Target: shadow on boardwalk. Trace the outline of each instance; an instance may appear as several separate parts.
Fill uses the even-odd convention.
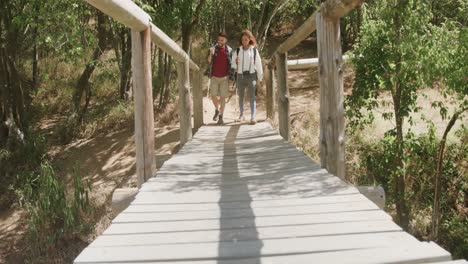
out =
[[[227,185],[221,184],[221,196],[219,201],[220,213],[220,230],[218,252],[218,263],[222,263],[223,258],[234,255],[232,251],[237,252],[241,252],[245,250],[238,248],[239,244],[235,243],[239,240],[250,240],[249,248],[245,251],[254,252],[254,255],[261,256],[261,250],[263,246],[263,242],[259,239],[259,235],[256,227],[254,211],[251,206],[252,199],[249,192],[247,182],[243,182],[239,187],[237,195],[245,199],[245,208],[246,214],[243,218],[242,225],[247,226],[250,231],[247,238],[241,237],[233,230],[232,231],[233,219],[229,215],[229,209],[224,208],[223,204],[231,202],[226,194]],[[225,183],[227,181],[240,181],[240,175],[238,165],[237,155],[231,155],[236,152],[235,140],[239,132],[240,125],[231,126],[226,136],[224,143],[224,154],[231,153],[228,160],[224,155],[222,165],[223,171],[226,167],[234,171],[226,176],[222,175],[221,183]],[[254,262],[260,264],[261,262],[260,257]]]

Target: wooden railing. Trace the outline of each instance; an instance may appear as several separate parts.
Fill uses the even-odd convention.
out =
[[[340,19],[364,1],[362,0],[327,0],[294,32],[294,34],[281,44],[274,53],[266,75],[267,105],[267,117],[273,119],[275,106],[274,89],[274,79],[276,75],[277,82],[279,131],[285,140],[290,140],[290,107],[288,81],[288,67],[287,52],[296,46],[317,29],[318,57],[320,92],[320,160],[322,168],[326,168],[329,172],[341,178],[345,176],[344,128],[343,85],[343,62],[340,31]]]
[[[149,178],[154,176],[155,168],[153,99],[152,92],[151,47],[151,41],[177,61],[179,100],[180,130],[180,140],[182,145],[192,138],[192,123],[191,116],[193,107],[194,127],[199,128],[203,123],[202,73],[197,65],[192,61],[187,53],[179,47],[179,45],[151,22],[151,17],[138,6],[130,0],[85,0],[90,4],[109,16],[120,22],[132,30],[132,67],[134,91],[135,119],[136,165],[138,188]],[[190,90],[190,69],[192,70],[193,88],[193,105]]]

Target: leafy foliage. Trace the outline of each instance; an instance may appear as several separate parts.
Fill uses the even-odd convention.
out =
[[[19,193],[28,212],[29,216],[28,234],[31,245],[30,250],[44,250],[54,246],[63,238],[69,237],[80,233],[89,228],[85,221],[85,216],[90,210],[89,194],[90,188],[80,177],[76,166],[74,167],[73,176],[73,192],[72,196],[68,197],[64,186],[57,178],[54,169],[48,162],[42,163],[40,172],[36,174],[23,175],[24,185]]]

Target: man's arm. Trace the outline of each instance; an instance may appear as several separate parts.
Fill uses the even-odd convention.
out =
[[[237,69],[237,54],[233,49],[231,59],[231,68],[235,70]]]
[[[260,84],[263,80],[263,70],[262,61],[259,53],[257,49],[255,64],[255,68],[257,73],[258,82],[259,80]]]
[[[212,46],[209,51],[208,59],[208,63],[211,64],[213,53],[214,55],[214,49]]]

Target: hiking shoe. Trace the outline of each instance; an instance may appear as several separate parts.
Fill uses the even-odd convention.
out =
[[[223,119],[223,115],[219,115],[219,119],[217,123],[219,125],[223,125],[224,123]]]
[[[218,111],[216,108],[215,113],[213,117],[213,121],[217,121],[217,120],[219,113],[219,109]]]
[[[242,116],[240,116],[234,121],[239,122],[243,122],[244,120],[244,116],[240,115]]]
[[[255,118],[251,118],[250,123],[251,125],[255,125],[257,122]]]

